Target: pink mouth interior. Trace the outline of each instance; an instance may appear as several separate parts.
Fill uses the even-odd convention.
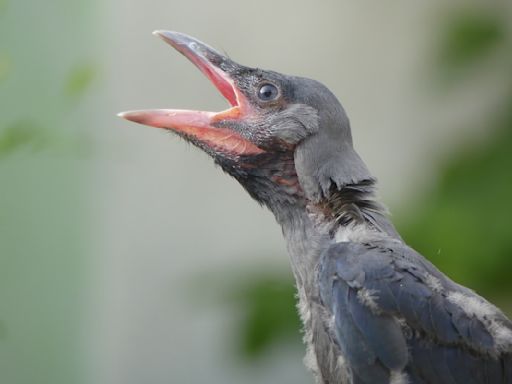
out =
[[[230,105],[234,107],[239,105],[237,96],[234,91],[234,87],[231,81],[227,79],[223,73],[213,68],[206,65],[198,59],[199,63],[195,63],[201,71],[205,74],[221,93],[226,99],[230,104]]]
[[[187,45],[178,44],[171,40],[165,40],[191,61],[196,67],[200,69],[215,86],[226,99],[232,107],[239,106],[239,99],[232,80],[221,70],[212,65],[206,58],[192,49]]]

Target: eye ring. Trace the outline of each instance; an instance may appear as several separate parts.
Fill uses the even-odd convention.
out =
[[[260,100],[265,102],[272,101],[276,100],[280,95],[280,92],[276,85],[267,82],[260,85],[257,92],[257,95]]]

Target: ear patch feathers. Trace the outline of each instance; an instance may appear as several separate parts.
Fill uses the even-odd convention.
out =
[[[331,186],[334,184],[338,190],[349,184],[356,184],[366,180],[372,180],[373,178],[366,166],[357,154],[352,147],[351,143],[343,140],[334,140],[326,135],[322,130],[307,138],[297,146],[295,153],[295,165],[298,178],[307,198],[312,201],[317,202],[323,198],[329,197]]]

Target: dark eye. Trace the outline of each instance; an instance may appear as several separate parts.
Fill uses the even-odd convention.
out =
[[[258,91],[258,98],[264,101],[269,101],[274,100],[278,97],[279,93],[279,92],[276,86],[272,84],[269,83],[261,85]]]

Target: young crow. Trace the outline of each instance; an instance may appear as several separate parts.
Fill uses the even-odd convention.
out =
[[[405,244],[386,216],[385,210],[374,197],[376,181],[353,148],[349,121],[342,106],[331,92],[317,81],[239,65],[198,40],[177,32],[157,31],[155,33],[189,59],[209,78],[232,107],[222,112],[210,112],[166,109],[123,112],[120,116],[131,121],[173,131],[209,154],[224,171],[238,180],[253,198],[270,209],[281,226],[286,240],[298,291],[300,314],[304,325],[307,348],[306,363],[320,384],[358,383],[373,384],[459,384],[512,384],[512,324],[501,311],[472,291],[452,281],[423,257]]]

